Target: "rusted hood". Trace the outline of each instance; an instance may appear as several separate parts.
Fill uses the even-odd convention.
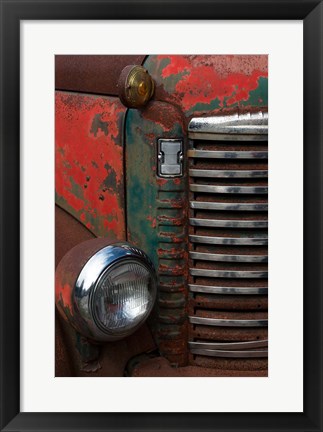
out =
[[[145,55],[55,55],[55,88],[58,90],[75,91],[85,93],[91,93],[113,95],[117,95],[117,84],[119,76],[123,68],[128,65],[141,65],[145,59]]]

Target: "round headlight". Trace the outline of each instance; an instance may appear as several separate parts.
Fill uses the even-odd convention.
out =
[[[141,262],[134,260],[127,260],[115,264],[104,272],[100,278],[93,292],[92,307],[94,318],[98,326],[105,332],[109,334],[123,336],[131,331],[146,318],[150,311],[153,304],[154,296],[155,292],[150,269]]]
[[[146,319],[152,310],[156,296],[156,277],[154,268],[148,256],[142,251],[126,243],[118,243],[104,247],[93,254],[82,267],[71,292],[72,298],[71,304],[72,310],[68,319],[79,332],[88,338],[99,341],[117,340],[129,335],[135,331]],[[61,300],[65,297],[60,295]]]

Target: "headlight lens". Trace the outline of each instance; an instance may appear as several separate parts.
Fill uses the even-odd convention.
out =
[[[129,259],[129,260],[118,262],[112,267],[104,272],[100,278],[95,288],[92,303],[95,321],[100,328],[105,332],[109,334],[122,336],[127,334],[140,323],[146,319],[152,308],[155,295],[155,284],[151,272],[148,267],[138,261]]]

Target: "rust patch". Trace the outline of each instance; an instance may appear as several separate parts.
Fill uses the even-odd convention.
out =
[[[141,65],[145,58],[145,55],[55,55],[55,88],[60,90],[111,95],[118,95],[117,83],[121,72],[125,66],[134,64]]]
[[[267,369],[238,370],[221,368],[211,368],[202,366],[172,367],[171,362],[162,357],[154,357],[156,358],[146,359],[137,363],[133,368],[131,376],[136,377],[263,377],[267,376]]]

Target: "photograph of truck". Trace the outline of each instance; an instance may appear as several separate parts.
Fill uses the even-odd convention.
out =
[[[268,377],[268,55],[55,55],[55,221],[56,377]]]

